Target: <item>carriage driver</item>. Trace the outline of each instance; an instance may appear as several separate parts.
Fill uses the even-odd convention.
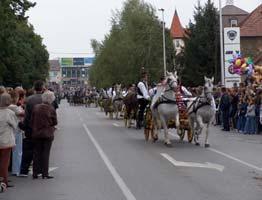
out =
[[[193,96],[191,92],[189,91],[188,90],[185,86],[182,85],[180,80],[178,80],[179,89],[182,96],[183,100],[188,100],[188,98],[191,98]]]
[[[142,72],[141,80],[138,82],[137,87],[137,96],[139,107],[138,116],[137,125],[137,129],[141,129],[142,125],[143,127],[143,122],[144,112],[146,107],[149,102],[150,98],[148,90],[148,82],[147,84],[148,77],[146,72]]]

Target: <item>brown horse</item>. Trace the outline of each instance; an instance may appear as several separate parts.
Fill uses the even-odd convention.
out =
[[[129,92],[123,99],[123,100],[125,107],[125,113],[124,118],[125,122],[125,126],[129,128],[131,127],[131,123],[132,119],[136,121],[137,116],[138,105],[137,94],[134,92]]]

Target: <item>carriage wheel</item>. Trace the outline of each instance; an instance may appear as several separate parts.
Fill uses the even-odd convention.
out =
[[[185,129],[180,129],[180,134],[178,131],[179,138],[180,136],[180,141],[183,141],[185,136]]]
[[[191,143],[192,143],[193,139],[193,132],[190,130],[187,131],[188,142]]]

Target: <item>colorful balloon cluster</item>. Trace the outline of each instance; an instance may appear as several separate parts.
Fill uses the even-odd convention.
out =
[[[246,58],[242,58],[241,54],[236,54],[238,55],[233,55],[233,59],[232,59],[228,61],[230,63],[229,70],[228,68],[229,73],[233,74],[244,75],[252,76],[252,75],[254,71],[254,65],[252,59],[250,57]]]

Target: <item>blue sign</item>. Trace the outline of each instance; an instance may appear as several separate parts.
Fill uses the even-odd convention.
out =
[[[85,59],[83,58],[73,58],[73,65],[85,65],[85,61],[84,63]]]
[[[84,64],[87,65],[92,65],[94,60],[94,57],[87,57],[85,58],[84,59]]]

